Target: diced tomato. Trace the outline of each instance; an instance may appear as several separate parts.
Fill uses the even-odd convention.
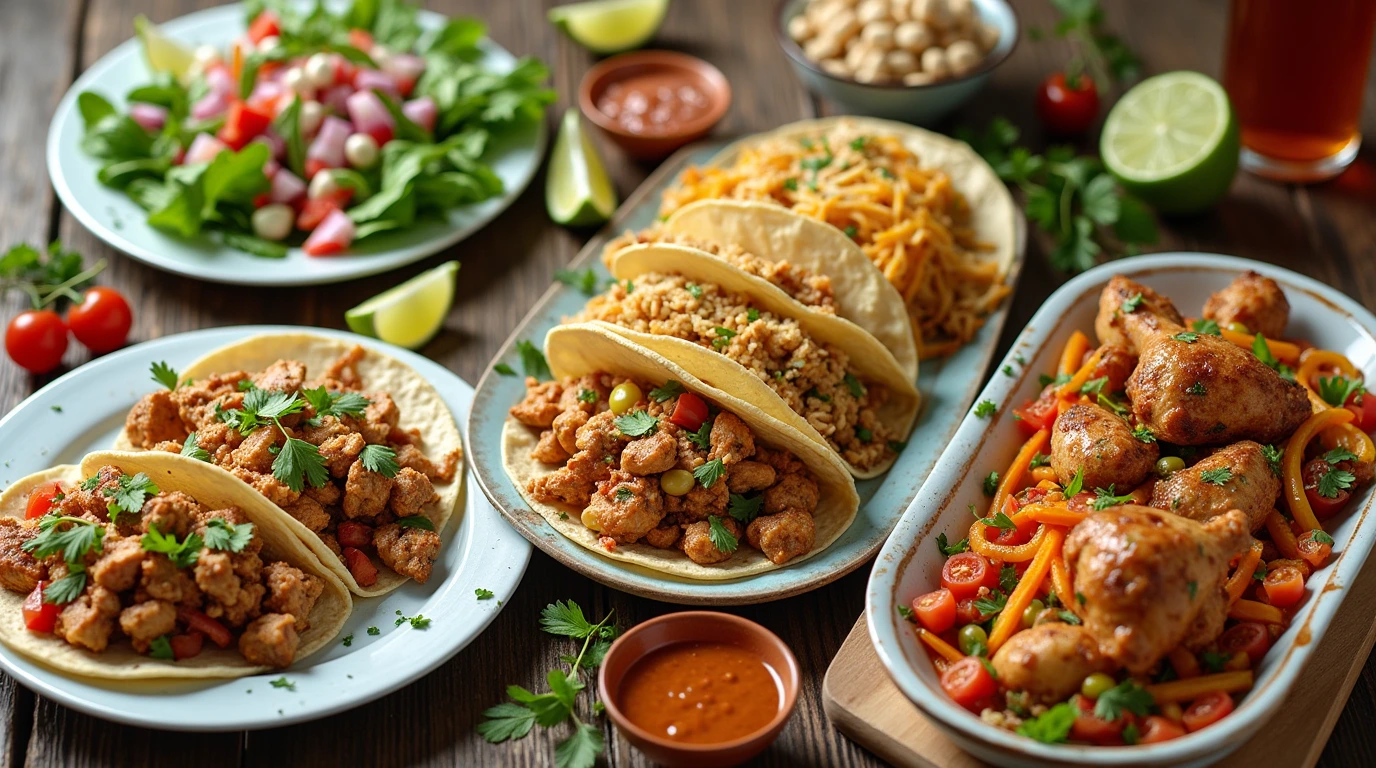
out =
[[[1054,423],[1057,417],[1057,400],[1054,394],[1055,389],[1047,388],[1038,399],[1028,401],[1013,411],[1020,427],[1028,434],[1032,434],[1044,428],[1049,429]]]
[[[306,178],[309,179],[313,178],[315,174],[330,167],[322,160],[318,158],[307,158],[305,165]]]
[[[1139,744],[1148,744],[1168,741],[1186,735],[1185,728],[1165,717],[1153,715],[1144,719],[1140,727]]]
[[[22,612],[25,625],[30,631],[45,633],[52,632],[61,609],[58,605],[44,601],[43,591],[49,582],[39,581],[33,591],[30,592],[23,603]]]
[[[365,524],[351,521],[339,523],[336,534],[339,544],[343,547],[363,548],[372,545],[373,528]]]
[[[378,571],[366,554],[357,548],[349,547],[343,547],[344,559],[351,573],[359,585],[365,587],[373,586],[377,581]]]
[[[1239,653],[1245,653],[1253,666],[1262,658],[1269,649],[1271,643],[1268,626],[1255,622],[1242,622],[1228,629],[1217,641],[1220,653],[1230,656]]]
[[[1100,744],[1115,743],[1121,741],[1122,730],[1136,717],[1130,712],[1123,712],[1117,720],[1108,720],[1098,717],[1095,713],[1095,701],[1076,694],[1075,702],[1079,710],[1071,731],[1072,738]]]
[[[218,138],[235,151],[242,149],[248,142],[265,132],[271,124],[274,115],[269,108],[253,106],[244,101],[236,100],[231,103],[224,124],[217,134]]]
[[[1305,589],[1305,576],[1298,568],[1290,566],[1282,566],[1269,569],[1265,575],[1262,587],[1270,604],[1282,608],[1289,607],[1299,602],[1303,597]]]
[[[270,10],[264,10],[255,17],[248,28],[248,36],[256,45],[266,38],[272,36],[280,36],[281,31],[280,20],[277,14]]]
[[[335,60],[335,76],[334,81],[335,85],[340,85],[352,87],[354,80],[357,75],[359,68],[347,59],[339,55]]]
[[[923,627],[930,631],[937,633],[942,633],[952,628],[956,619],[956,602],[951,592],[946,589],[940,589],[915,598],[912,602],[912,609],[916,617]]]
[[[940,680],[943,690],[961,706],[969,707],[994,694],[997,689],[996,682],[985,667],[983,662],[979,657],[969,656],[950,665],[941,675]]]
[[[1369,393],[1355,393],[1348,398],[1345,407],[1352,411],[1356,417],[1352,424],[1362,431],[1370,433],[1376,430],[1376,394]]]
[[[263,193],[255,196],[252,202],[254,208],[260,208],[270,203],[271,201],[271,197],[268,193]]]
[[[54,498],[62,494],[61,484],[55,481],[42,484],[34,488],[28,499],[25,515],[25,519],[32,519],[39,518],[49,513],[55,504]]]
[[[670,418],[671,422],[691,432],[697,432],[709,416],[709,409],[707,403],[700,397],[690,392],[684,392],[678,396],[674,411]]]
[[[992,616],[983,614],[976,606],[975,608],[976,598],[967,598],[957,602],[956,610],[957,616],[957,622],[962,625],[969,624],[978,624],[986,621]]]
[[[1221,691],[1216,691],[1205,694],[1196,699],[1184,713],[1182,721],[1186,729],[1191,732],[1197,731],[1220,720],[1232,712],[1234,708],[1234,703],[1230,695]]]
[[[394,138],[394,128],[384,123],[381,123],[371,127],[369,130],[363,132],[373,137],[379,147],[384,146]]]
[[[943,566],[940,580],[943,587],[950,591],[957,600],[977,597],[979,587],[984,586],[990,570],[988,562],[983,556],[973,552],[962,552],[950,557]]]
[[[208,637],[220,648],[226,648],[232,643],[232,636],[229,630],[217,620],[194,608],[180,605],[177,610],[178,618],[193,631],[198,632]]]
[[[196,631],[191,631],[184,634],[173,635],[170,639],[170,643],[175,659],[179,661],[196,656],[202,651],[204,635]]]
[[[366,52],[370,52],[374,45],[374,40],[370,32],[359,28],[349,29],[348,38],[349,44],[354,47]]]
[[[306,231],[314,230],[329,213],[335,210],[342,210],[348,203],[352,196],[353,190],[349,188],[342,188],[335,192],[318,198],[310,198],[306,200],[296,221],[296,227],[301,230]]]
[[[1316,568],[1323,567],[1332,552],[1332,545],[1328,543],[1317,540],[1315,531],[1310,531],[1300,536],[1297,541],[1297,546],[1301,558]]]
[[[1306,495],[1316,517],[1320,519],[1327,519],[1338,513],[1346,504],[1351,494],[1348,489],[1334,488],[1335,496],[1324,496],[1319,491],[1321,477],[1337,469],[1319,457],[1305,465],[1302,476]]]

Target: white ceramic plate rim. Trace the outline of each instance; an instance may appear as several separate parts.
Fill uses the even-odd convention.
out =
[[[382,273],[414,262],[441,251],[468,237],[505,211],[527,189],[542,160],[547,140],[545,120],[521,130],[532,135],[528,143],[507,143],[494,159],[494,169],[503,180],[504,192],[496,198],[450,211],[447,222],[422,224],[426,236],[412,231],[377,236],[401,241],[398,246],[373,252],[364,246],[363,252],[328,258],[309,257],[299,248],[291,248],[287,259],[263,259],[219,244],[207,235],[185,240],[159,232],[146,224],[146,213],[119,191],[106,188],[95,179],[100,163],[79,150],[81,126],[75,99],[83,90],[96,90],[118,105],[135,82],[126,81],[108,82],[111,71],[143,58],[140,42],[134,37],[113,49],[83,72],[59,102],[48,132],[46,152],[50,179],[63,205],[95,236],[131,257],[162,270],[212,282],[245,285],[292,286],[326,284]],[[194,12],[159,25],[173,39],[215,41],[227,45],[244,30],[241,4],[230,4]],[[486,37],[481,44],[490,64],[504,71],[513,67],[517,58]],[[443,25],[446,17],[423,9],[417,18],[427,30]],[[105,220],[113,217],[119,228]],[[152,78],[143,66],[144,78]]]
[[[171,730],[228,731],[280,726],[312,720],[355,707],[403,687],[439,666],[476,638],[497,615],[516,590],[529,560],[532,546],[512,530],[469,479],[462,500],[462,519],[445,531],[447,578],[424,585],[410,583],[384,597],[355,599],[354,611],[341,635],[354,634],[353,646],[345,650],[338,641],[285,671],[227,680],[195,682],[159,681],[125,686],[71,677],[0,645],[0,667],[32,690],[80,711],[116,722]],[[189,332],[142,343],[97,359],[49,383],[0,420],[0,459],[36,445],[10,433],[35,417],[52,423],[55,440],[41,450],[55,461],[70,461],[68,440],[91,439],[91,431],[103,429],[110,416],[102,415],[74,438],[61,425],[79,420],[82,411],[111,407],[102,403],[124,395],[110,390],[117,377],[142,376],[151,360],[166,360],[175,367],[188,363],[208,350],[261,333],[306,331],[359,343],[393,356],[414,368],[437,389],[462,425],[474,397],[472,386],[431,360],[385,343],[338,331],[287,326],[241,326]],[[394,627],[395,610],[431,616],[435,621],[426,631]],[[273,689],[268,681],[284,675],[296,685],[296,691]],[[491,589],[499,599],[476,601],[474,588]],[[382,628],[380,637],[367,637],[363,629],[371,624]],[[8,471],[7,482],[27,473]]]
[[[982,723],[923,681],[902,656],[889,651],[912,639],[899,634],[894,605],[907,556],[945,506],[943,500],[963,476],[967,464],[978,461],[978,445],[995,424],[969,415],[890,537],[875,564],[866,594],[866,616],[872,645],[895,683],[920,710],[954,738],[990,749],[1049,764],[1111,766],[1174,764],[1220,759],[1266,722],[1279,708],[1323,636],[1376,541],[1372,528],[1357,526],[1329,572],[1326,583],[1345,585],[1334,590],[1319,590],[1290,628],[1308,624],[1310,639],[1306,644],[1292,643],[1274,675],[1260,677],[1256,688],[1231,716],[1201,732],[1160,744],[1110,748],[1068,744],[1046,745]],[[1369,337],[1376,336],[1376,316],[1339,291],[1295,272],[1252,260],[1206,253],[1176,253],[1145,256],[1100,265],[1063,285],[1043,304],[1009,351],[1035,357],[1056,332],[1060,316],[1083,295],[1116,274],[1132,275],[1174,269],[1253,270],[1311,293],[1336,307],[1333,320],[1357,326]],[[979,396],[1005,405],[1015,391],[1018,380],[995,376]],[[1359,518],[1369,512],[1376,492],[1370,489]]]

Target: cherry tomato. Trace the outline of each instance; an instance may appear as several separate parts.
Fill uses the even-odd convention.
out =
[[[55,481],[39,485],[31,492],[27,503],[25,515],[25,519],[33,519],[42,517],[51,511],[55,503],[54,498],[63,492],[59,483]]]
[[[1140,727],[1139,744],[1148,744],[1168,741],[1186,735],[1185,728],[1165,717],[1153,715],[1145,718]]]
[[[175,659],[179,661],[196,656],[202,651],[204,635],[196,631],[191,631],[184,634],[173,635],[169,640]]]
[[[59,365],[68,345],[67,327],[56,313],[50,310],[28,310],[14,317],[8,325],[5,336],[5,345],[8,355],[16,364],[34,374],[48,373]]]
[[[1355,393],[1348,398],[1345,407],[1352,411],[1357,416],[1353,423],[1361,431],[1370,433],[1376,430],[1376,394],[1368,392],[1359,394]]]
[[[1335,469],[1329,463],[1321,459],[1314,459],[1305,466],[1302,476],[1306,495],[1316,517],[1320,519],[1330,518],[1343,508],[1351,495],[1348,489],[1334,488],[1335,496],[1325,496],[1320,493],[1319,488],[1322,477]]]
[[[365,524],[352,521],[340,522],[336,534],[339,544],[343,547],[363,548],[371,545],[373,537],[373,528]]]
[[[1079,710],[1071,731],[1072,738],[1100,744],[1119,742],[1124,728],[1133,720],[1134,714],[1124,711],[1117,720],[1105,720],[1094,713],[1096,702],[1080,695],[1075,695],[1075,702]]]
[[[1220,652],[1229,656],[1239,653],[1244,653],[1254,666],[1269,649],[1271,642],[1268,626],[1255,622],[1242,622],[1230,628],[1221,635],[1217,642]]]
[[[989,617],[976,608],[974,597],[957,601],[956,612],[958,622],[963,625],[968,624],[977,624],[986,621]]]
[[[915,598],[912,602],[912,609],[916,617],[923,627],[930,631],[937,633],[942,633],[953,627],[956,619],[956,602],[951,592],[946,589],[940,589]]]
[[[351,573],[360,586],[367,587],[376,584],[378,573],[376,566],[371,562],[366,554],[357,548],[349,547],[343,547],[344,559]]]
[[[690,392],[683,392],[678,397],[675,408],[670,418],[671,422],[692,432],[697,432],[709,416],[708,404],[700,397]]]
[[[266,38],[279,36],[281,31],[280,20],[277,14],[269,9],[259,13],[252,21],[248,30],[248,37],[256,44]]]
[[[84,292],[82,303],[72,306],[67,313],[67,324],[76,339],[94,353],[103,354],[119,348],[125,344],[132,322],[132,312],[126,299],[113,288],[98,286]]]
[[[374,40],[371,34],[366,30],[358,28],[349,29],[348,37],[349,43],[354,47],[367,52],[371,50],[374,44]]]
[[[1038,116],[1051,133],[1065,136],[1084,134],[1098,117],[1099,99],[1095,85],[1090,77],[1081,74],[1072,87],[1064,73],[1056,72],[1046,78],[1042,83],[1038,92],[1036,106]]]
[[[1220,720],[1234,710],[1234,704],[1230,695],[1220,691],[1216,691],[1205,694],[1196,699],[1184,713],[1182,721],[1186,729],[1191,732],[1197,731]]]
[[[985,558],[975,552],[962,552],[949,558],[943,567],[940,580],[943,587],[950,591],[957,600],[974,598],[989,576],[989,565]]]
[[[1284,608],[1294,605],[1303,598],[1305,585],[1305,576],[1298,568],[1291,566],[1282,566],[1268,569],[1262,585],[1269,603],[1277,607]]]
[[[1013,411],[1019,425],[1027,434],[1031,435],[1042,429],[1048,429],[1053,426],[1058,415],[1057,408],[1057,402],[1053,388],[1048,387],[1038,399],[1028,401]]]
[[[1316,540],[1317,531],[1308,531],[1297,539],[1297,546],[1301,558],[1317,569],[1323,566],[1332,552],[1332,545],[1324,541]]]
[[[186,606],[178,606],[177,611],[179,620],[186,624],[191,631],[198,632],[210,638],[219,648],[227,648],[231,643],[233,638],[229,630],[217,620],[194,608]]]
[[[61,609],[58,605],[44,601],[43,591],[49,582],[39,581],[33,591],[30,592],[23,603],[22,612],[25,625],[30,631],[46,633],[52,632]]]
[[[970,707],[981,700],[994,694],[997,690],[996,683],[985,667],[983,661],[977,657],[970,656],[952,664],[941,674],[940,680],[943,690],[962,707]]]

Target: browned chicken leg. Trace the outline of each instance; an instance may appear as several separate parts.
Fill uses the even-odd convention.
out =
[[[1251,441],[1242,441],[1219,450],[1192,466],[1156,483],[1150,505],[1202,522],[1233,509],[1241,510],[1250,520],[1250,530],[1256,531],[1263,525],[1267,515],[1274,507],[1281,489],[1281,482],[1265,457],[1263,446]]]
[[[1114,486],[1118,494],[1127,493],[1145,480],[1159,457],[1157,444],[1136,439],[1126,421],[1098,405],[1082,403],[1072,406],[1056,420],[1051,437],[1050,463],[1064,487],[1079,470],[1083,470],[1083,487],[1087,490]]]
[[[1222,621],[1213,620],[1212,614],[1226,608],[1227,602],[1212,593],[1222,591],[1230,559],[1244,552],[1251,544],[1246,515],[1234,510],[1202,523],[1148,507],[1125,505],[1094,513],[1072,530],[1065,543],[1065,559],[1072,570],[1075,591],[1083,598],[1078,613],[1098,641],[1101,652],[1135,674],[1146,673],[1168,652],[1186,640],[1198,645],[1212,640],[1204,630],[1222,628]]]
[[[1183,325],[1183,318],[1170,300],[1146,286],[1119,275],[1112,277],[1101,293],[1098,312],[1095,323],[1095,330],[1101,344],[1118,346],[1131,355],[1137,354],[1136,342],[1127,331],[1127,322],[1147,318],[1157,318],[1171,325]]]
[[[1024,691],[1048,702],[1060,702],[1079,689],[1086,676],[1095,672],[1110,672],[1114,665],[1100,653],[1096,637],[1083,627],[1055,621],[1038,625],[1014,634],[993,656],[992,661],[1000,683],[1010,690]]]
[[[1269,338],[1277,338],[1283,334],[1287,325],[1290,307],[1282,290],[1276,282],[1253,271],[1247,271],[1238,277],[1228,286],[1210,296],[1203,309],[1203,317],[1215,320],[1221,326],[1225,327],[1232,323],[1241,323],[1252,333],[1259,333]]]

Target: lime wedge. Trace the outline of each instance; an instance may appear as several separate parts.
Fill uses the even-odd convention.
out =
[[[134,22],[136,33],[142,43],[145,57],[150,68],[155,72],[169,72],[180,80],[185,79],[195,60],[193,51],[163,34],[159,28],[144,16],[138,15]]]
[[[1153,76],[1130,89],[1110,111],[1101,135],[1100,150],[1105,165],[1126,189],[1164,213],[1189,213],[1209,207],[1224,196],[1237,170],[1240,148],[1239,131],[1234,112],[1223,87],[1209,77],[1195,72],[1181,71]]]
[[[600,157],[590,138],[584,130],[578,109],[571,107],[564,114],[551,158],[546,187],[546,205],[550,216],[557,223],[570,226],[586,226],[607,221],[618,204],[616,194],[608,178]]]
[[[424,272],[401,284],[367,300],[346,312],[345,319],[349,328],[355,332],[407,348],[418,349],[431,340],[441,328],[452,304],[459,265],[458,261],[450,261]]]
[[[660,27],[668,8],[669,0],[592,0],[593,1],[557,6],[548,11],[548,20],[575,41],[596,54],[616,53],[640,47],[650,40]]]

